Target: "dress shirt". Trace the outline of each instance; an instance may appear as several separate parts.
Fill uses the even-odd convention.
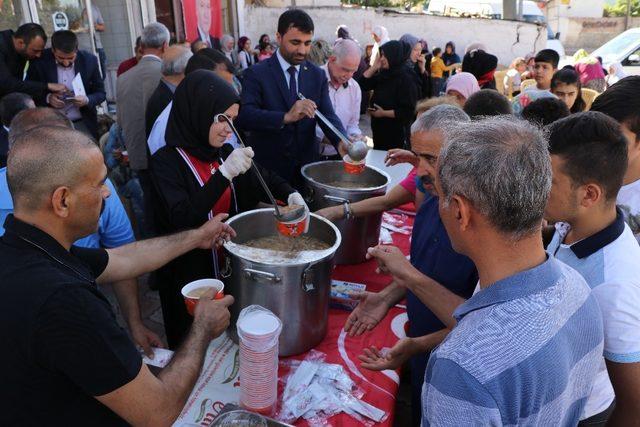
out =
[[[212,47],[210,42],[210,38],[209,35],[198,26],[197,29],[200,40],[206,43],[208,47]]]
[[[327,64],[321,67],[326,73],[328,81],[328,90],[332,105],[336,114],[342,123],[347,133],[347,138],[351,135],[361,135],[362,133],[359,127],[361,97],[362,95],[359,84],[352,78],[345,85],[341,85],[336,89],[331,81]],[[320,144],[320,154],[324,156],[331,156],[337,153],[334,147],[328,144]],[[324,134],[320,126],[316,126],[316,136],[319,141],[323,140]]]
[[[287,87],[290,87],[290,75],[288,69],[293,65],[288,62],[282,57],[278,49],[276,52],[276,55],[285,77],[287,83]],[[300,65],[294,65],[294,67],[296,70],[296,87],[299,88],[299,77]]]
[[[56,64],[57,71],[58,83],[65,85],[69,91],[73,92],[72,82],[76,74],[73,66],[68,67],[64,67],[59,64]],[[65,106],[62,110],[65,115],[68,119],[72,121],[76,121],[82,119],[82,117],[78,107],[70,102],[65,102]]]

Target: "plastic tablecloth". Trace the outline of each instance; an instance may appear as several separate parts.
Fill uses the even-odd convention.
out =
[[[337,363],[342,365],[354,381],[365,393],[362,400],[387,412],[388,416],[379,426],[389,426],[393,424],[396,395],[399,385],[399,373],[395,371],[374,372],[361,368],[357,356],[361,353],[363,348],[374,345],[379,348],[392,346],[401,338],[405,336],[405,327],[407,320],[405,307],[400,304],[393,308],[376,328],[358,337],[348,337],[343,328],[350,313],[343,310],[329,309],[328,331],[324,340],[314,349],[326,354],[325,363]],[[195,425],[208,426],[226,403],[237,403],[239,398],[238,357],[238,347],[224,334],[210,344],[201,375],[181,415],[176,422],[175,426]],[[369,261],[361,264],[336,266],[332,279],[364,284],[367,286],[367,290],[377,292],[384,288],[391,280],[388,276],[377,274],[375,261]],[[359,421],[346,414],[339,414],[327,420],[331,426],[362,425]],[[409,251],[410,239],[409,235],[393,232],[392,236],[394,244],[400,248],[406,255]],[[405,225],[413,226],[413,217],[404,215]],[[293,357],[297,359],[304,359],[306,353]],[[280,375],[285,374],[287,368],[281,368]],[[308,425],[302,420],[295,425]]]

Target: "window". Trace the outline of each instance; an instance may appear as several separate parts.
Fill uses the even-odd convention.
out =
[[[21,0],[5,0],[0,2],[0,29],[16,29],[23,23],[31,19],[25,19],[24,14],[23,5]]]

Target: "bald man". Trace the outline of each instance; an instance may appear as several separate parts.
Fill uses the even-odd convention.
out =
[[[208,343],[223,332],[229,324],[228,306],[234,301],[231,296],[215,301],[213,291],[201,298],[195,310],[193,325],[181,348],[175,353],[171,362],[156,378],[142,362],[140,354],[125,332],[117,324],[109,303],[96,287],[96,283],[107,283],[130,279],[160,267],[174,258],[196,248],[212,248],[235,233],[221,221],[226,215],[219,215],[199,228],[164,237],[137,242],[114,249],[86,249],[71,245],[78,239],[96,231],[101,210],[110,194],[105,182],[107,172],[100,150],[90,138],[80,132],[60,127],[41,126],[17,136],[8,154],[8,183],[16,210],[5,221],[5,235],[0,238],[0,340],[9,351],[0,352],[0,425],[50,424],[57,425],[170,425],[178,416],[199,374]]]
[[[329,96],[334,110],[350,138],[360,138],[362,133],[359,127],[360,109],[362,94],[359,84],[353,79],[353,75],[358,69],[361,57],[360,49],[357,43],[349,39],[340,39],[334,45],[333,52],[326,65],[320,67],[327,74]],[[341,160],[340,156],[329,140],[325,136],[320,126],[316,126],[316,136],[320,143],[320,155],[323,160]]]
[[[74,245],[81,247],[96,248],[113,248],[133,242],[135,238],[131,224],[120,198],[116,196],[107,199],[99,220],[99,225],[97,231],[76,241]],[[163,345],[159,336],[145,326],[142,320],[138,296],[138,284],[137,279],[130,279],[116,282],[111,285],[122,314],[128,326],[133,341],[142,348],[149,357],[153,357],[153,346],[159,347]],[[9,135],[11,142],[19,135],[29,130],[44,124],[51,126],[59,126],[72,129],[72,123],[60,110],[44,107],[18,113],[14,119],[12,128]],[[7,216],[13,212],[13,202],[7,186],[7,179],[6,168],[0,168],[0,235],[4,234],[3,224]],[[105,182],[111,193],[115,193],[115,188],[108,178]]]

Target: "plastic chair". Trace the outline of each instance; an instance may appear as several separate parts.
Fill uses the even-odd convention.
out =
[[[582,88],[581,91],[581,95],[586,105],[585,110],[586,111],[590,110],[592,104],[596,98],[599,94],[598,92],[592,89],[586,88]]]
[[[511,95],[506,93],[505,88],[504,80],[507,72],[507,70],[503,70],[499,71],[495,71],[494,76],[495,81],[496,85],[496,90],[501,94],[506,96]]]
[[[536,84],[536,83],[535,79],[528,79],[521,82],[520,91],[523,92],[528,88],[531,86],[535,86]]]

